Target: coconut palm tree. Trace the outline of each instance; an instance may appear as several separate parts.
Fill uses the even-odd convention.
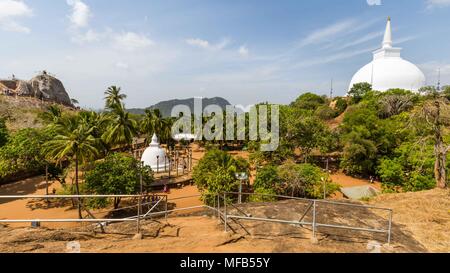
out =
[[[111,107],[112,111],[107,114],[108,120],[109,118],[107,130],[102,134],[102,140],[109,145],[114,146],[124,145],[128,147],[132,144],[133,137],[137,135],[137,121],[131,118],[130,117],[129,113],[124,110],[122,105],[114,104]]]
[[[123,100],[127,98],[127,95],[119,93],[121,92],[121,88],[116,86],[111,86],[106,90],[104,94],[105,94],[106,108],[110,109],[111,108],[116,105],[121,106],[123,109]]]
[[[168,125],[168,121],[162,117],[162,115],[159,109],[151,110],[147,109],[146,111],[145,109],[145,115],[140,124],[141,131],[145,134],[150,137],[151,135],[155,134],[161,139],[165,138],[166,125],[167,127]]]
[[[79,184],[79,179],[78,172],[80,163],[84,163],[93,158],[98,154],[97,141],[93,135],[92,135],[94,128],[88,126],[84,123],[79,121],[78,117],[68,117],[61,121],[61,123],[55,126],[56,136],[51,140],[44,144],[44,151],[48,157],[55,161],[59,164],[66,160],[72,160],[75,164],[75,176],[76,194],[80,195]],[[82,218],[81,211],[81,204],[78,198],[78,211],[80,219]]]
[[[50,124],[56,124],[61,119],[62,115],[62,111],[60,107],[56,105],[50,105],[52,106],[48,106],[46,111],[41,114],[40,116],[43,121]]]

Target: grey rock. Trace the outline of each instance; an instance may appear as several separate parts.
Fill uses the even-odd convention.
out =
[[[15,96],[33,97],[62,104],[67,106],[74,107],[71,100],[61,81],[43,71],[43,73],[33,78],[29,81],[20,80],[16,79],[10,80],[0,80],[0,93],[12,96],[17,95]]]
[[[47,74],[42,74],[37,76],[30,80],[30,84],[35,97],[41,99],[53,101],[59,103],[70,106],[72,106],[71,100],[63,85],[61,81]]]

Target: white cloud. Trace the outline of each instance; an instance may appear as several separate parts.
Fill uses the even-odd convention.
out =
[[[380,0],[367,0],[367,4],[371,6],[377,5],[376,6],[382,5],[382,1]]]
[[[210,47],[210,43],[208,41],[196,38],[197,39],[191,38],[186,40],[186,43],[192,46],[195,46],[200,47],[206,49]]]
[[[219,43],[215,44],[211,44],[209,41],[197,38],[190,38],[186,40],[186,42],[187,44],[192,46],[197,47],[204,49],[213,50],[221,50],[225,48],[230,44],[230,40],[226,38],[224,39]]]
[[[319,58],[312,59],[304,61],[301,62],[294,65],[293,68],[303,68],[317,65],[321,65],[336,62],[336,61],[348,59],[359,55],[368,53],[373,51],[377,49],[375,48],[364,48],[366,49],[356,50],[352,50],[341,52],[327,56],[322,56]]]
[[[128,51],[133,51],[146,48],[150,46],[154,45],[154,42],[146,36],[141,34],[139,34],[132,32],[125,32],[127,33],[117,34],[115,35],[114,40],[115,46],[119,49],[125,50]]]
[[[428,10],[429,9],[436,7],[443,7],[450,6],[450,0],[426,0]]]
[[[116,63],[115,66],[120,69],[128,70],[129,69],[129,65],[127,63],[121,62],[120,61]]]
[[[321,42],[329,40],[339,34],[347,32],[354,27],[358,21],[350,19],[350,20],[341,21],[326,27],[316,30],[303,39],[298,46],[304,46],[321,43]]]
[[[373,32],[366,35],[360,38],[347,43],[337,47],[333,47],[336,50],[340,50],[359,45],[367,42],[372,40],[376,38],[382,37],[384,33],[384,31],[379,31],[381,32]],[[327,47],[331,47],[334,45],[334,43],[330,45]]]
[[[106,35],[102,33],[99,33],[91,29],[90,29],[83,33],[79,33],[79,32],[73,35],[72,40],[74,42],[80,44],[96,42],[102,40],[100,39]]]
[[[16,32],[29,33],[31,30],[27,27],[23,26],[15,20],[21,17],[28,17],[33,15],[33,12],[31,8],[27,6],[27,4],[20,0],[0,0],[0,29],[11,32]]]
[[[244,45],[240,47],[238,51],[238,52],[240,55],[241,56],[245,58],[249,56],[249,50],[247,46],[245,45]]]
[[[76,28],[80,28],[87,27],[89,24],[89,20],[92,16],[89,6],[80,0],[67,0],[67,4],[72,7],[72,13],[69,17],[73,27]]]

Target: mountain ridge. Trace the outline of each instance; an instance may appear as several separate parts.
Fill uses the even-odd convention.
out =
[[[184,105],[189,107],[192,113],[194,113],[194,102],[195,98],[189,98],[185,99],[175,99],[163,101],[146,108],[131,108],[126,110],[133,114],[145,114],[145,110],[152,110],[159,109],[163,117],[171,117],[171,112],[174,107],[178,105]],[[208,106],[213,105],[217,105],[223,109],[227,106],[232,104],[229,101],[221,97],[215,97],[211,98],[202,98],[202,102],[203,110]]]

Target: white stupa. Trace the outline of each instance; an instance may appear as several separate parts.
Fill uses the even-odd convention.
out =
[[[373,61],[362,68],[354,75],[349,86],[349,91],[353,86],[355,84],[365,82],[372,84],[373,89],[379,91],[386,91],[390,89],[397,88],[409,90],[413,91],[417,91],[426,84],[426,80],[424,74],[417,66],[401,58],[401,48],[397,48],[393,47],[391,24],[390,18],[388,18],[385,34],[381,49],[373,52]]]
[[[169,170],[169,160],[170,159],[166,158],[166,154],[165,150],[161,148],[157,137],[155,133],[152,138],[152,141],[150,145],[144,152],[142,156],[141,160],[144,164],[144,166],[149,166],[155,172],[162,172],[168,170]]]

